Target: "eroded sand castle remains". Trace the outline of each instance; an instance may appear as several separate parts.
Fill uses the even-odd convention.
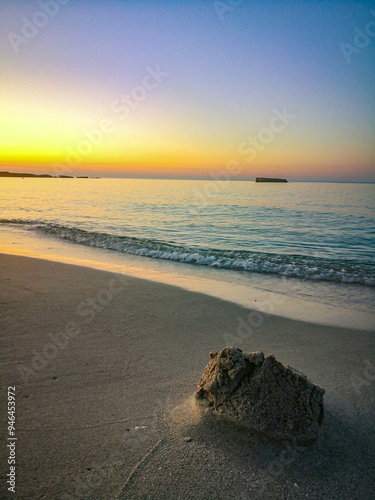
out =
[[[300,441],[311,441],[317,439],[320,427],[324,419],[323,396],[325,391],[308,380],[306,376],[293,368],[283,365],[272,355],[265,357],[261,351],[250,353],[245,353],[238,349],[231,347],[226,347],[219,352],[210,352],[211,360],[206,367],[202,376],[199,381],[195,395],[198,401],[202,403],[206,402],[212,413],[250,429],[278,439],[296,439]]]

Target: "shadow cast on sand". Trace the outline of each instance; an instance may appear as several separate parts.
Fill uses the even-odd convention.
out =
[[[120,499],[151,498],[173,499],[182,498],[207,499],[219,498],[228,499],[235,498],[246,499],[351,498],[367,499],[372,497],[374,490],[374,480],[369,469],[375,451],[374,440],[370,435],[368,425],[357,426],[336,416],[328,408],[318,441],[308,444],[299,444],[295,442],[275,442],[259,434],[255,434],[213,417],[202,416],[201,410],[192,397],[172,410],[165,433],[150,453],[134,472],[119,496]]]

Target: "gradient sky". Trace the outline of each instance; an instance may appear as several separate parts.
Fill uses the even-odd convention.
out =
[[[241,171],[232,178],[244,179],[262,175],[283,176],[297,180],[375,181],[374,164],[375,2],[245,0],[219,14],[220,6],[230,5],[229,1],[159,1],[71,0],[60,6],[54,17],[36,16],[36,22],[43,24],[33,37],[19,42],[25,18],[31,22],[44,4],[58,0],[27,1],[1,0],[0,38],[1,66],[0,165],[2,170],[57,174],[109,176],[207,178],[224,170],[229,162],[238,161]],[[296,116],[254,154],[240,154],[239,147],[268,127],[277,109]],[[370,32],[374,33],[366,47],[355,50],[349,64],[339,44],[346,43],[354,46],[355,28],[362,30],[372,21]],[[151,68],[168,73],[156,87],[145,91],[138,88]],[[128,95],[142,96],[138,102],[119,105],[120,100]],[[93,132],[100,124],[107,127],[101,137]]]

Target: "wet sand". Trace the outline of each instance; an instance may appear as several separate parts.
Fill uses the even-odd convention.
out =
[[[373,430],[375,415],[375,351],[374,332],[322,326],[268,315],[251,316],[251,311],[231,303],[168,285],[72,265],[3,254],[0,258],[1,294],[1,406],[4,410],[8,386],[16,386],[16,495],[6,492],[7,484],[2,479],[0,498],[97,499],[199,499],[372,498],[375,494],[374,473],[375,441]],[[311,447],[292,445],[287,448],[263,440],[228,425],[198,419],[189,401],[212,350],[219,350],[229,343],[249,352],[260,349],[303,372],[313,381],[325,389],[326,415],[320,439]],[[7,437],[6,416],[3,409],[1,432],[3,443]],[[7,449],[1,448],[1,461],[8,473]],[[249,322],[262,322],[258,327],[250,327]]]

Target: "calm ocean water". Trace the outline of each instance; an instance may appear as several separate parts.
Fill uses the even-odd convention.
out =
[[[231,182],[113,179],[22,179],[2,178],[1,183],[1,228],[11,234],[27,234],[29,246],[33,240],[48,247],[50,241],[70,242],[72,251],[74,246],[83,245],[107,251],[106,255],[135,255],[147,261],[168,261],[173,263],[177,272],[200,273],[205,276],[249,285],[277,287],[278,278],[285,277],[290,281],[297,280],[302,284],[304,293],[318,300],[341,300],[361,307],[370,305],[375,285],[374,227],[375,201],[375,185],[322,183],[261,184],[253,182]]]

